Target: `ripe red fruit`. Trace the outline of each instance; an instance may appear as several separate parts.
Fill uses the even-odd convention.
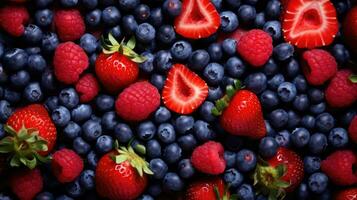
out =
[[[79,81],[77,82],[75,87],[80,96],[80,102],[85,103],[85,102],[89,102],[94,99],[97,95],[99,91],[100,88],[99,84],[97,80],[93,74],[85,74],[85,75],[81,77]]]
[[[350,79],[352,73],[353,72],[348,69],[343,69],[339,71],[338,71],[334,77],[333,77],[325,91],[325,97],[328,104],[333,107],[339,108],[343,107],[347,107],[353,104],[357,99],[357,83],[353,83]]]
[[[343,25],[343,29],[344,39],[346,40],[346,44],[353,50],[356,55],[357,53],[357,6],[356,6],[349,10],[349,11],[347,15],[344,20]]]
[[[357,143],[357,114],[352,120],[349,126],[349,129],[348,130],[350,139],[354,142]]]
[[[237,45],[237,51],[242,57],[247,62],[254,67],[260,67],[264,65],[268,60],[272,54],[273,50],[273,42],[271,36],[267,33],[259,29],[254,29],[249,31],[242,36],[241,37]]]
[[[220,143],[212,141],[209,141],[195,148],[192,154],[191,159],[192,165],[199,171],[207,174],[216,175],[223,173],[226,167],[226,163],[224,159],[224,149],[222,145]]]
[[[267,194],[266,195],[274,193],[282,196],[286,192],[292,192],[296,187],[300,185],[304,177],[304,166],[302,161],[298,154],[291,150],[283,147],[280,147],[277,152],[276,155],[265,162],[258,164],[254,175],[254,181],[257,187],[263,187],[262,192]]]
[[[357,198],[357,188],[348,188],[350,189],[345,189],[341,191],[339,191],[336,195],[334,199],[337,200],[356,200]]]
[[[210,0],[183,0],[181,12],[179,16],[175,18],[174,27],[176,32],[184,37],[194,39],[206,38],[215,33],[219,27],[221,22],[220,16],[215,7]]]
[[[321,162],[321,169],[329,178],[334,184],[343,186],[352,185],[357,183],[357,173],[355,173],[353,168],[357,164],[357,160],[355,155],[353,151],[347,150],[338,150],[340,151],[336,151],[329,155],[326,159]]]
[[[327,80],[331,79],[336,73],[337,71],[337,64],[335,58],[328,52],[324,50],[318,49],[312,49],[314,50],[309,50],[304,52],[302,56],[303,70],[305,76],[308,82],[312,85],[320,85],[324,84]]]
[[[208,87],[204,80],[199,77],[198,75],[191,71],[185,66],[180,64],[173,65],[168,74],[162,93],[162,98],[164,103],[167,108],[175,112],[182,114],[189,114],[195,111],[203,102],[206,98],[208,94]]]
[[[140,81],[142,82],[137,82],[131,85],[122,91],[119,95],[116,101],[115,106],[117,114],[122,118],[129,121],[140,121],[145,119],[159,107],[160,103],[160,95],[156,87],[146,81]]]
[[[28,23],[29,19],[29,14],[27,10],[24,6],[17,6],[7,5],[9,6],[2,7],[0,10],[0,27],[5,31],[11,35],[17,37],[21,36],[24,32],[25,28],[24,25]]]
[[[239,28],[234,31],[235,32],[229,33],[225,33],[221,32],[219,33],[218,42],[223,42],[225,39],[230,38],[235,39],[237,43],[238,43],[243,35],[249,31]]]
[[[42,191],[43,185],[43,181],[42,176],[40,170],[36,168],[31,170],[27,169],[19,171],[17,171],[11,175],[9,183],[12,191],[20,200],[30,200],[34,199],[37,194]]]
[[[18,109],[9,117],[5,129],[10,135],[1,140],[0,145],[4,150],[0,153],[8,153],[13,154],[10,163],[11,166],[19,166],[23,164],[31,169],[35,168],[38,162],[45,162],[49,160],[43,156],[47,155],[53,148],[55,144],[57,135],[56,128],[51,119],[44,106],[39,104],[34,104]]]
[[[55,75],[58,80],[66,84],[72,84],[78,82],[79,78],[83,71],[87,69],[89,65],[88,57],[82,48],[78,45],[72,42],[66,42],[58,45],[55,51],[53,62]]]
[[[212,177],[214,178],[209,178],[201,179],[190,184],[187,189],[185,193],[185,200],[209,200],[226,199],[228,200],[230,196],[229,192],[226,188],[222,179],[218,177]],[[214,191],[217,190],[219,194],[219,196],[216,195],[218,194]]]
[[[51,166],[51,168],[52,172],[57,179],[60,183],[66,183],[74,181],[80,174],[82,172],[83,168],[83,161],[79,155],[77,154],[72,150],[64,148],[55,152],[52,157]]]
[[[331,1],[325,0],[290,0],[284,10],[283,16],[283,20],[282,25],[284,37],[286,41],[291,43],[299,48],[312,48],[324,46],[331,44],[338,31],[338,22],[336,16],[336,11]]]
[[[85,32],[85,24],[79,11],[75,9],[72,9],[68,10],[59,10],[55,12],[54,21],[54,25],[55,23],[56,30],[61,41],[73,41],[79,39]]]
[[[134,200],[144,192],[148,182],[148,178],[146,174],[153,174],[151,170],[148,167],[149,164],[142,158],[135,153],[131,146],[127,148],[122,147],[115,151],[105,154],[99,161],[96,170],[96,174],[95,178],[96,184],[96,189],[98,193],[101,197],[107,198],[113,200]]]

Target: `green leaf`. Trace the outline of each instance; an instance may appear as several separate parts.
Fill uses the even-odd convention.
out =
[[[13,145],[0,145],[0,153],[9,153],[14,151]]]
[[[238,195],[236,194],[232,194],[234,195],[230,195],[230,200],[238,200]]]
[[[214,190],[215,194],[217,200],[220,200],[221,199],[219,191],[217,186],[214,186]]]
[[[0,141],[0,145],[13,145],[14,141],[14,138],[10,136],[8,136],[6,137],[1,140]]]
[[[220,111],[223,111],[228,105],[228,104],[225,100],[221,99],[217,100],[216,104],[216,108]]]
[[[226,87],[226,93],[230,100],[234,95],[235,93],[236,92],[233,86],[231,85],[230,85]]]
[[[144,145],[138,144],[134,146],[135,151],[143,155],[147,154],[146,153],[146,149]]]
[[[275,168],[277,172],[278,176],[278,177],[282,177],[286,172],[286,166],[283,164],[278,165],[276,168]]]
[[[276,190],[271,190],[268,197],[268,200],[277,200],[278,198],[278,191]]]
[[[52,158],[50,156],[46,156],[46,157],[40,155],[36,152],[35,151],[34,155],[37,159],[38,160],[42,163],[46,163],[50,162]]]
[[[236,79],[235,81],[234,79],[234,87],[236,90],[240,90],[242,86],[241,81]]]
[[[223,113],[220,111],[218,111],[218,110],[215,106],[213,109],[212,107],[211,113],[215,116],[219,116]]]
[[[31,158],[33,159],[28,159],[24,157],[20,157],[20,159],[21,163],[22,163],[26,166],[31,169],[34,169],[36,167],[37,161],[35,157]]]
[[[20,162],[19,157],[15,155],[15,156],[12,157],[10,161],[10,166],[13,167],[19,167],[21,163]]]
[[[118,140],[115,140],[114,144],[114,148],[117,149],[119,148],[119,144]]]
[[[115,46],[119,46],[120,45],[112,35],[110,32],[108,35],[108,40],[110,41],[111,45]]]
[[[150,168],[148,167],[148,163],[146,163],[143,168],[143,169],[146,174],[153,175],[154,174]]]
[[[142,63],[146,61],[147,59],[147,58],[142,56],[138,56],[132,59],[131,60],[136,63]]]
[[[126,155],[118,155],[114,157],[114,162],[117,164],[119,164],[129,159],[128,158]]]
[[[277,181],[276,181],[272,184],[275,186],[279,188],[288,188],[290,185],[291,184],[285,181],[281,181],[279,180]]]
[[[351,75],[349,78],[349,80],[353,83],[357,83],[357,75]]]
[[[136,39],[133,35],[126,44],[127,47],[131,49],[134,49],[136,44]]]
[[[4,128],[5,132],[6,132],[12,135],[12,136],[16,136],[17,134],[17,133],[11,126],[5,125]]]

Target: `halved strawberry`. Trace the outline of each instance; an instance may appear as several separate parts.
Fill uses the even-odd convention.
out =
[[[293,0],[288,2],[283,14],[283,28],[284,36],[285,40],[300,48],[313,48],[317,47],[324,46],[331,44],[338,31],[338,22],[336,16],[336,11],[332,3],[328,0]]]
[[[182,6],[182,10],[179,16],[175,20],[174,26],[177,33],[187,38],[196,39],[208,37],[216,32],[220,25],[220,16],[215,7],[210,0],[183,0]]]
[[[162,98],[164,103],[166,107],[175,112],[182,114],[189,114],[199,107],[208,95],[208,87],[205,81],[196,74],[188,69],[184,64],[180,64],[173,65],[168,74],[164,87],[162,94]]]

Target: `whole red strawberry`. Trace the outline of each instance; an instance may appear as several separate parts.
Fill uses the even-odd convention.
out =
[[[97,95],[100,89],[99,83],[93,74],[85,74],[85,75],[81,77],[79,81],[77,82],[75,87],[76,89],[76,90],[80,96],[80,102],[85,103],[85,102],[89,102],[94,99]]]
[[[347,69],[343,69],[339,71],[338,70],[337,74],[333,77],[328,86],[325,92],[326,101],[330,106],[338,108],[345,107],[347,107],[353,104],[357,99],[357,83],[352,83],[354,82],[350,79],[352,75],[352,71],[351,71]]]
[[[226,163],[224,159],[224,149],[222,145],[220,143],[212,141],[209,141],[195,148],[193,152],[191,157],[191,161],[194,167],[199,171],[207,174],[216,175],[223,173],[226,167]]]
[[[356,200],[357,198],[357,188],[348,188],[350,189],[345,189],[341,191],[339,191],[336,195],[334,199],[337,200]]]
[[[267,33],[259,29],[253,29],[244,34],[240,39],[237,45],[237,51],[242,57],[247,62],[254,67],[260,67],[264,65],[268,60],[272,54],[273,50],[273,41],[270,35]]]
[[[95,182],[97,191],[100,196],[106,198],[113,200],[134,200],[143,193],[146,187],[148,182],[148,178],[146,174],[153,174],[151,170],[148,168],[148,164],[145,160],[135,153],[131,146],[127,147],[129,148],[121,147],[115,151],[105,154],[99,161],[96,170]]]
[[[17,37],[21,36],[24,32],[25,28],[24,25],[28,23],[29,19],[29,14],[27,10],[24,6],[17,6],[7,5],[9,6],[2,7],[0,10],[0,27],[8,33],[13,36]]]
[[[10,178],[9,184],[12,191],[20,200],[30,200],[34,199],[37,194],[42,191],[43,185],[43,181],[42,176],[40,170],[36,168],[31,170],[27,169],[22,170],[12,174]]]
[[[122,118],[129,121],[140,121],[148,118],[150,114],[154,112],[160,105],[160,95],[156,87],[146,81],[140,81],[142,82],[137,82],[131,85],[122,91],[119,95],[115,103],[116,113]]]
[[[312,85],[321,85],[323,84],[330,79],[336,74],[337,70],[337,64],[335,58],[328,52],[324,50],[320,49],[312,49],[314,50],[309,50],[304,52],[302,56],[303,64],[303,71],[306,78],[308,82]]]
[[[357,143],[357,115],[355,116],[354,117],[351,122],[348,129],[350,139],[355,143]]]
[[[225,186],[223,180],[218,177],[215,177],[211,178],[201,179],[190,184],[187,189],[185,193],[185,200],[215,200],[224,199],[229,200],[230,196],[229,192]]]
[[[53,57],[54,70],[56,78],[60,81],[67,84],[72,84],[77,82],[82,72],[88,68],[89,64],[88,56],[80,46],[72,42],[66,42],[58,45],[55,51],[54,58]]]
[[[303,162],[299,156],[293,151],[283,147],[280,147],[277,152],[275,156],[266,161],[267,162],[263,161],[257,165],[254,175],[254,182],[257,188],[260,188],[262,192],[268,195],[275,194],[275,197],[283,196],[285,192],[292,192],[296,187],[300,185],[304,177],[304,167]]]
[[[334,184],[343,186],[356,184],[357,182],[357,173],[354,172],[354,167],[357,163],[357,159],[355,153],[349,150],[340,150],[334,152],[321,162],[321,169],[329,178]]]
[[[346,40],[346,44],[352,49],[355,54],[357,54],[357,6],[356,6],[349,10],[349,11],[347,15],[344,20],[343,25],[343,29],[344,39]]]
[[[55,152],[52,157],[51,165],[51,169],[54,175],[60,183],[65,183],[74,181],[80,174],[82,172],[83,168],[83,161],[79,155],[72,150],[64,148]]]
[[[1,151],[1,153],[8,153],[13,154],[9,165],[16,166],[25,165],[31,169],[35,168],[38,162],[45,162],[49,160],[43,156],[47,155],[53,148],[55,144],[57,135],[56,128],[44,106],[39,104],[33,104],[31,105],[17,109],[9,118],[5,127],[5,131],[10,135],[0,141],[0,148],[5,150]]]
[[[95,64],[95,68],[96,74],[99,79],[104,87],[110,92],[114,93],[119,91],[129,85],[135,82],[138,78],[139,71],[138,64],[145,61],[145,58],[135,53],[133,50],[135,46],[135,38],[133,37],[125,44],[122,42],[120,45],[110,33],[108,39],[111,44],[103,44],[103,53],[99,54],[96,60]]]
[[[61,41],[73,41],[79,39],[85,32],[85,24],[79,11],[75,9],[72,9],[68,10],[59,10],[55,12],[54,21],[54,25],[55,23],[56,30]]]
[[[266,134],[266,128],[260,103],[258,97],[252,92],[248,90],[240,90],[240,82],[235,80],[235,86],[228,86],[226,90],[226,95],[222,98],[216,102],[216,107],[212,110],[212,114],[219,116],[220,114],[220,124],[224,130],[233,135],[245,136],[254,139],[258,139],[264,137]]]

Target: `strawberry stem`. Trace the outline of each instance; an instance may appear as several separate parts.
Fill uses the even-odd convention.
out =
[[[215,102],[215,106],[211,111],[211,112],[214,116],[218,116],[222,114],[223,110],[228,106],[231,99],[232,99],[236,92],[243,88],[240,81],[235,79],[233,85],[228,85],[226,88],[226,94],[220,99],[219,99]]]

